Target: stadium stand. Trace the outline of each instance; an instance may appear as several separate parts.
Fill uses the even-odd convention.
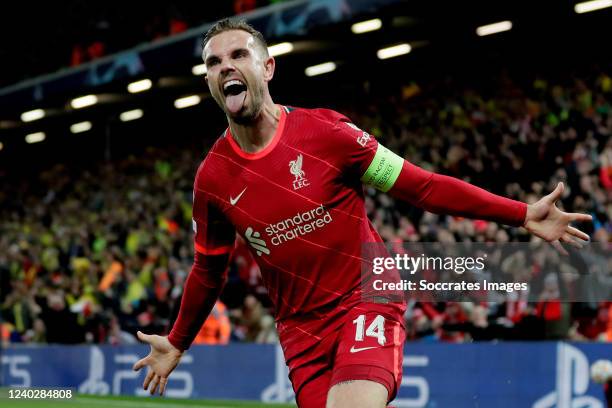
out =
[[[36,179],[15,179],[0,194],[0,258],[2,330],[4,342],[102,343],[131,344],[136,331],[166,333],[174,318],[193,253],[191,227],[191,181],[203,153],[192,146],[168,148],[149,148],[143,155],[132,155],[97,164],[57,165],[40,173]],[[491,95],[478,93],[459,80],[432,81],[420,84],[412,83],[358,105],[346,101],[338,108],[362,127],[380,138],[388,147],[423,167],[467,180],[495,192],[529,203],[562,180],[568,185],[561,205],[567,210],[592,213],[594,226],[584,226],[594,241],[612,243],[612,78],[602,69],[595,74],[583,77],[541,78],[527,84],[502,74],[504,85]],[[480,304],[456,303],[412,303],[405,315],[409,340],[453,342],[528,339],[612,340],[611,304],[562,303],[552,298],[530,304],[509,295],[505,301]],[[505,228],[492,223],[432,215],[393,200],[388,195],[368,190],[367,213],[386,241],[507,242],[528,240],[520,229]],[[255,264],[240,240],[230,267],[230,281],[221,299],[229,309],[232,341],[275,342],[274,327]]]

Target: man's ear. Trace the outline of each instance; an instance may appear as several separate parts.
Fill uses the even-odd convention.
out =
[[[270,56],[265,60],[264,65],[264,80],[267,82],[271,81],[274,75],[275,69],[275,61],[274,57]]]
[[[208,85],[208,76],[206,72],[204,75],[204,79],[207,85]]]

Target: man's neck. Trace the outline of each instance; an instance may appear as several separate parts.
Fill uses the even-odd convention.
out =
[[[260,114],[253,123],[246,125],[238,124],[230,120],[229,124],[233,138],[238,144],[242,150],[248,153],[256,153],[264,149],[270,142],[274,136],[278,126],[281,113],[280,108],[271,101],[265,103]]]

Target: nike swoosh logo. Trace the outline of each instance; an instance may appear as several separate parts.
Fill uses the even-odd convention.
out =
[[[355,353],[371,349],[374,349],[378,347],[372,347],[356,348],[353,346],[350,350],[351,353]]]
[[[247,187],[245,187],[239,195],[235,198],[232,198],[230,195],[230,203],[231,205],[235,205],[244,193],[246,191]]]

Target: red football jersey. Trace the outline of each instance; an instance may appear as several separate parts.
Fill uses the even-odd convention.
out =
[[[284,349],[299,342],[304,348],[317,341],[334,327],[335,318],[360,302],[361,248],[363,242],[381,242],[380,238],[368,219],[364,205],[364,193],[360,179],[374,158],[378,144],[375,139],[351,123],[347,117],[330,110],[281,107],[281,117],[275,134],[267,147],[254,155],[242,151],[228,130],[216,142],[199,168],[195,179],[193,212],[196,250],[205,254],[217,254],[230,251],[233,246],[236,232],[244,238],[261,270],[262,277],[274,305],[279,335]]]

